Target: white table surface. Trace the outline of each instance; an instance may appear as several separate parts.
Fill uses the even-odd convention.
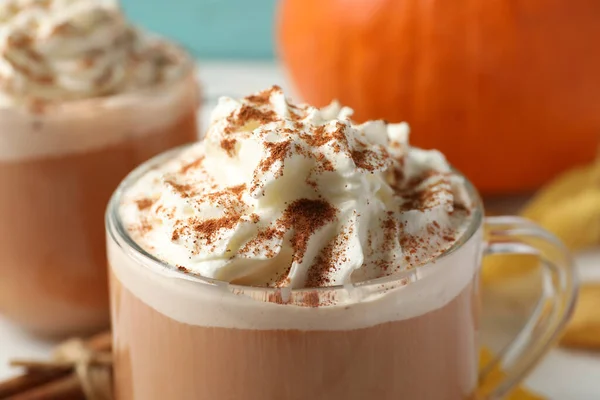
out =
[[[529,387],[545,395],[551,400],[600,400],[600,353],[578,352],[554,348],[531,374],[526,382]],[[280,67],[272,63],[260,62],[245,63],[225,62],[200,63],[200,79],[203,86],[203,95],[205,102],[201,115],[202,126],[206,126],[208,113],[220,95],[238,96],[262,89],[273,84],[278,84],[288,91],[293,93]],[[47,356],[53,344],[30,337],[19,330],[0,317],[0,381],[16,373],[7,366],[8,359],[12,357],[43,357]],[[576,255],[577,265],[583,281],[590,280],[600,281],[600,249]]]

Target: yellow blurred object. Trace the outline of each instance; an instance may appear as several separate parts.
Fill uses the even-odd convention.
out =
[[[553,210],[542,216],[536,221],[558,237],[572,250],[576,250],[591,247],[600,243],[600,189],[588,189],[556,205]]]
[[[589,349],[600,349],[600,283],[589,283],[581,286],[577,303],[574,314],[567,327],[561,340],[561,345],[569,347]]]
[[[521,215],[536,222],[560,238],[571,250],[575,250],[600,245],[600,156],[597,161],[591,165],[579,167],[564,173],[539,191],[522,211]],[[502,283],[513,278],[522,276],[534,270],[539,264],[534,256],[526,255],[499,255],[484,259],[482,271],[482,282],[487,285],[495,283]]]
[[[545,187],[541,189],[531,202],[522,210],[522,216],[535,221],[559,237],[572,251],[600,244],[600,157],[597,162],[588,166],[576,168],[563,174]]]
[[[533,220],[559,237],[571,250],[575,250],[600,245],[600,157],[597,162],[591,165],[574,169],[563,174],[540,191],[522,211],[522,216]],[[600,349],[600,283],[583,285],[573,318],[570,321],[560,342],[562,346],[590,349]],[[534,256],[526,255],[500,255],[486,258],[483,263],[482,272],[482,283],[488,286],[495,284],[504,284],[511,279],[524,277],[539,265]]]
[[[490,393],[507,375],[496,365],[492,370],[487,373],[485,379],[479,383],[478,394],[478,398],[485,399],[486,395]],[[504,398],[507,400],[544,400],[544,398],[521,387],[518,387],[509,394],[509,395]],[[483,347],[480,352],[480,369],[485,368],[488,364],[494,360],[494,356],[490,350]]]
[[[481,277],[483,285],[489,285],[499,283],[503,283],[514,278],[519,278],[528,273],[536,270],[540,266],[538,257],[534,255],[508,254],[503,254],[483,258]]]
[[[534,198],[522,211],[522,215],[533,220],[538,220],[556,205],[570,198],[575,194],[579,194],[589,187],[593,180],[593,176],[596,172],[596,164],[577,167],[562,174],[554,180],[538,191]]]

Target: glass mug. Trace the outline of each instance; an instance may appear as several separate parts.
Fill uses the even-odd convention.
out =
[[[42,110],[29,110],[22,107],[0,106],[0,191],[0,313],[28,330],[38,334],[53,336],[83,334],[107,327],[110,323],[104,227],[104,216],[107,203],[116,186],[135,166],[170,148],[197,140],[197,112],[199,101],[195,64],[189,55],[182,54],[184,69],[180,78],[156,87],[121,94],[51,104]]]
[[[482,397],[500,398],[516,385],[553,344],[572,311],[577,289],[571,257],[555,237],[532,223],[517,217],[484,218],[482,204],[475,189],[467,182],[468,190],[476,205],[469,228],[453,247],[433,261],[396,275],[344,286],[297,290],[242,286],[186,274],[148,254],[129,237],[118,211],[124,192],[147,171],[177,155],[182,149],[174,149],[138,167],[120,185],[110,201],[106,215],[113,335],[115,395],[117,400],[142,399],[322,399],[332,400],[397,399],[415,399],[456,400],[481,398],[477,392],[478,383],[491,368],[478,372],[480,298],[478,276],[482,256],[504,253],[537,254],[543,266],[543,290],[536,309],[523,329],[492,364],[501,363],[507,377]],[[327,305],[317,307],[311,306],[320,301]]]

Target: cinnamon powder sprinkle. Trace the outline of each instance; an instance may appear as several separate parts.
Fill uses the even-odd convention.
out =
[[[201,165],[204,158],[205,157],[199,157],[199,158],[189,163],[184,165],[181,169],[180,172],[185,174],[186,173],[191,169],[194,169],[200,166]]]
[[[385,149],[381,149],[382,153],[382,156],[378,156],[374,151],[367,149],[362,150],[355,150],[351,152],[351,157],[357,167],[365,170],[371,172],[384,167],[386,162],[389,158],[389,156],[386,152]]]
[[[304,198],[295,201],[288,206],[284,212],[282,218],[282,223],[285,227],[294,231],[291,241],[294,252],[294,260],[300,263],[303,258],[310,237],[318,230],[335,219],[338,211],[329,203],[321,199],[313,200]]]
[[[165,183],[170,186],[183,198],[189,198],[192,194],[193,196],[193,188],[191,185],[187,184],[180,184],[175,182],[171,180],[165,180]]]
[[[313,129],[311,134],[303,134],[300,136],[309,146],[314,147],[318,147],[322,146],[332,140],[333,140],[333,136],[327,133],[325,125],[320,125]]]
[[[246,189],[246,184],[241,184],[239,185],[233,186],[229,188],[229,191],[235,195],[239,198],[243,193]]]
[[[231,213],[222,217],[192,222],[191,225],[183,225],[178,220],[176,224],[177,228],[173,231],[171,239],[174,240],[179,240],[180,235],[189,233],[190,229],[198,234],[198,238],[205,240],[208,245],[212,244],[221,229],[231,229],[237,224],[241,217],[241,214],[237,213]]]
[[[334,253],[335,251],[334,244],[335,240],[323,248],[315,260],[314,264],[308,269],[307,279],[305,285],[308,288],[320,287],[329,285],[331,282],[328,276],[328,273],[335,268],[336,263],[335,262],[336,258]]]
[[[277,290],[277,291],[273,293],[269,293],[267,297],[267,302],[278,304],[284,304],[288,303],[284,301],[283,298],[282,294],[280,290]]]
[[[225,138],[221,140],[220,144],[222,149],[226,151],[229,157],[233,157],[235,154],[235,148],[237,141],[236,139],[232,138]]]
[[[448,242],[451,242],[455,240],[454,236],[450,234],[444,234],[446,235],[442,236],[442,239]]]
[[[355,150],[351,152],[351,157],[357,167],[360,168],[371,171],[373,170],[373,167],[367,162],[368,158],[368,156],[370,156],[371,151],[367,150],[359,151]]]
[[[262,125],[278,120],[277,114],[272,110],[261,110],[248,105],[242,105],[242,106],[237,114],[230,115],[227,119],[227,122],[231,125],[224,129],[225,133],[231,133],[247,124],[249,121],[255,121]]]
[[[321,164],[324,172],[325,171],[333,172],[335,169],[331,161],[327,159],[323,159]]]
[[[289,275],[291,269],[291,265],[284,270],[284,271],[277,275],[274,281],[271,285],[271,286],[276,287],[288,287],[291,282],[291,280],[288,275]]]
[[[142,211],[149,208],[153,205],[154,202],[155,201],[149,198],[145,198],[143,199],[137,200],[135,201],[138,208],[138,210]]]
[[[313,264],[308,270],[305,286],[309,288],[329,286],[332,282],[331,277],[339,268],[338,263],[346,263],[349,261],[346,253],[351,236],[354,232],[354,228],[351,224],[335,236],[327,244],[320,252],[315,259]]]
[[[11,47],[20,48],[28,48],[32,46],[33,44],[33,40],[31,36],[24,34],[12,34],[7,37],[7,45]]]
[[[311,291],[304,293],[302,300],[302,304],[308,307],[314,307],[312,308],[318,307],[321,303],[320,297],[318,292],[314,291]]]
[[[316,192],[318,191],[318,185],[316,181],[309,179],[311,178],[306,178],[305,183],[309,186]]]
[[[405,187],[399,187],[395,186],[396,193],[404,198],[405,202],[401,207],[401,211],[418,210],[420,211],[440,205],[440,196],[443,194],[451,194],[450,185],[444,174],[434,171],[429,171],[418,177],[410,180]],[[424,187],[421,187],[426,180],[435,176],[441,176],[443,179],[428,184]]]
[[[256,94],[250,95],[245,97],[245,100],[260,105],[265,105],[269,103],[270,101],[270,97],[273,92],[282,90],[279,86],[275,85],[269,89]]]
[[[401,210],[404,211],[416,210],[423,211],[430,208],[440,205],[436,198],[443,193],[450,193],[450,191],[446,189],[433,190],[429,189],[416,192],[406,196],[406,202],[402,205]]]
[[[201,235],[201,237],[205,238],[209,244],[213,241],[219,230],[224,229],[231,229],[237,224],[241,217],[240,213],[234,213],[218,218],[209,219],[197,222],[192,225],[192,229]]]
[[[266,159],[259,164],[259,168],[264,172],[268,171],[271,167],[276,161],[283,161],[288,154],[291,146],[291,142],[289,139],[288,141],[278,142],[265,142],[265,148],[269,150],[270,154]]]
[[[275,252],[266,245],[266,243],[275,239],[276,238],[282,238],[285,232],[275,226],[271,226],[266,228],[259,231],[254,238],[247,242],[239,251],[239,253],[244,254],[252,253],[257,256],[261,249],[265,249],[268,256],[270,255],[275,256]],[[255,214],[251,214],[257,217],[259,216]]]
[[[393,249],[394,241],[397,235],[397,225],[395,217],[393,212],[388,212],[388,217],[383,221],[382,225],[382,229],[384,233],[384,238],[382,248],[383,252],[388,252]]]
[[[146,234],[152,230],[153,229],[152,225],[148,222],[147,218],[142,218],[142,220],[138,223],[140,224],[135,224],[129,227],[129,230],[138,234],[142,236]]]
[[[275,177],[279,177],[283,175],[283,161],[288,156],[292,143],[291,140],[279,142],[265,142],[263,146],[269,151],[270,155],[261,161],[254,173],[254,182],[252,186],[251,191],[257,190],[260,184],[257,178],[259,172],[266,172],[270,170],[273,165],[278,161],[282,162],[281,167],[274,173]]]
[[[242,205],[242,197],[243,193],[246,189],[246,184],[242,184],[231,187],[225,188],[222,190],[205,194],[205,196],[210,202],[226,209],[234,208],[234,207]]]
[[[332,136],[335,140],[333,146],[334,151],[337,153],[341,152],[342,143],[345,148],[349,147],[347,138],[344,132],[346,125],[338,121],[336,123],[336,127],[335,131],[331,133]]]

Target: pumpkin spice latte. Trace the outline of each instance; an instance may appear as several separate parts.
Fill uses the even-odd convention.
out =
[[[474,200],[462,177],[452,172],[442,154],[409,146],[407,125],[373,121],[358,125],[350,120],[351,110],[334,104],[323,109],[290,103],[277,86],[242,99],[222,98],[212,115],[212,122],[203,142],[165,153],[133,171],[116,192],[107,211],[116,399],[316,399],[320,400],[409,399],[463,400],[471,398],[477,384],[477,271],[481,250],[481,218],[475,210]]]
[[[29,330],[46,335],[64,335],[92,331],[108,325],[108,295],[103,218],[105,207],[115,186],[136,165],[166,149],[195,140],[197,96],[193,65],[188,56],[173,44],[146,35],[130,25],[114,3],[97,0],[73,1],[31,1],[9,0],[0,5],[2,24],[0,31],[0,178],[0,277],[0,313]]]

